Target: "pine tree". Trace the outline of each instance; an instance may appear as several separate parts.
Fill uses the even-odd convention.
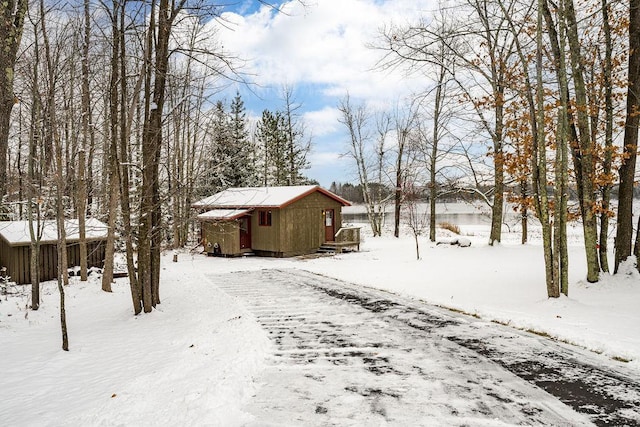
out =
[[[211,152],[210,179],[207,180],[213,191],[211,192],[217,192],[234,186],[233,177],[233,160],[234,154],[231,137],[229,117],[222,101],[217,101],[211,124],[212,144]]]
[[[258,180],[256,174],[256,160],[254,157],[254,152],[247,127],[246,110],[243,101],[238,91],[230,105],[229,119],[230,133],[230,140],[234,154],[231,160],[233,165],[230,178],[231,186],[236,187],[254,186],[258,184]]]
[[[256,133],[256,138],[259,145],[260,143],[262,157],[261,162],[262,185],[269,186],[280,186],[289,184],[287,179],[288,171],[287,153],[286,148],[287,138],[284,129],[285,124],[283,116],[281,112],[277,112],[273,113],[268,110],[264,110],[261,119],[258,123]]]
[[[289,88],[285,87],[283,93],[284,108],[281,113],[282,119],[283,131],[285,139],[284,153],[286,166],[286,176],[285,180],[287,185],[298,185],[309,181],[302,173],[303,170],[309,168],[309,163],[306,156],[310,152],[311,140],[305,137],[305,128],[299,114],[302,105],[295,101],[293,91]]]

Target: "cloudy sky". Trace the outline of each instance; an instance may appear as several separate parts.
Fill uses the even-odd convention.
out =
[[[265,107],[274,111],[282,106],[282,90],[285,85],[293,89],[295,100],[300,104],[307,133],[313,136],[311,167],[306,174],[328,187],[332,181],[356,182],[355,170],[350,160],[340,156],[347,151],[348,139],[342,124],[338,122],[337,102],[348,92],[354,102],[365,102],[375,107],[395,105],[410,93],[422,90],[427,83],[417,78],[409,78],[400,72],[390,73],[375,70],[382,53],[369,47],[379,36],[381,28],[392,23],[399,24],[411,21],[422,15],[429,15],[435,4],[434,0],[304,0],[306,7],[298,1],[283,2],[280,14],[266,6],[258,6],[258,0],[241,1],[222,15],[225,24],[220,26],[219,34],[225,51],[231,52],[247,60],[242,71],[250,75],[251,86],[235,86],[229,89],[228,97],[239,90],[251,115],[260,116]]]

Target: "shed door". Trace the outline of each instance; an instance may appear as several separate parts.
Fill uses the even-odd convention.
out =
[[[249,216],[244,216],[239,219],[240,248],[241,249],[251,249],[251,222]]]
[[[335,224],[334,209],[328,209],[324,211],[325,240],[325,241],[329,242],[334,241],[335,231]]]

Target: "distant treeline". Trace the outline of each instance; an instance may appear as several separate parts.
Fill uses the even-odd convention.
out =
[[[335,194],[353,203],[364,203],[364,196],[361,184],[342,183],[333,181],[329,190]],[[442,202],[465,201],[475,201],[481,199],[478,194],[455,188],[447,188],[440,186],[437,199]],[[370,183],[370,192],[373,197],[380,195],[379,199],[392,201],[395,189],[392,186],[375,183]],[[413,190],[418,192],[411,195],[414,197],[426,201],[429,199],[429,186],[426,185]]]
[[[443,202],[465,201],[474,202],[482,199],[477,192],[468,191],[463,187],[439,185],[437,200]],[[329,190],[335,194],[353,203],[359,204],[365,202],[361,184],[342,183],[333,181]],[[375,183],[370,183],[370,191],[375,195],[379,194],[381,200],[388,199],[392,201],[394,190],[390,185],[383,185]],[[418,193],[412,196],[425,201],[429,201],[429,186],[427,185],[418,188]],[[576,202],[578,199],[577,193],[574,188],[570,188],[569,195],[569,199]],[[506,194],[518,194],[519,190],[516,186],[512,187],[506,186]],[[616,185],[611,192],[611,197],[615,200],[618,196],[618,186]],[[640,199],[640,187],[634,187],[634,198]],[[480,192],[487,194],[490,187],[480,187]],[[552,187],[548,187],[548,195],[552,195],[553,191]]]

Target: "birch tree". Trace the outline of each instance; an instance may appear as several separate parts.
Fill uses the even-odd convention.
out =
[[[463,7],[469,13],[464,20],[458,19],[455,25],[447,26],[448,30],[444,33],[438,29],[437,25],[422,18],[412,25],[390,27],[384,32],[382,49],[388,53],[383,61],[387,67],[407,63],[413,63],[412,67],[420,68],[433,61],[432,51],[437,50],[438,41],[446,43],[451,53],[455,55],[457,71],[455,79],[476,116],[474,120],[491,141],[489,152],[493,160],[493,199],[485,198],[492,210],[489,243],[500,242],[504,204],[505,175],[504,170],[504,111],[509,85],[510,63],[513,56],[513,40],[499,6],[491,0],[468,0]]]
[[[348,93],[340,102],[338,108],[341,114],[340,122],[345,126],[349,138],[347,155],[354,160],[359,183],[362,189],[362,193],[369,222],[374,237],[381,236],[382,228],[382,207],[380,193],[381,189],[380,178],[382,171],[382,164],[384,160],[384,142],[386,134],[379,125],[378,140],[376,150],[379,178],[377,189],[378,197],[374,197],[372,189],[368,164],[367,147],[371,144],[372,136],[369,128],[371,117],[364,105],[352,105]]]
[[[395,165],[394,200],[394,236],[399,238],[400,230],[400,220],[404,189],[409,167],[408,160],[412,146],[411,141],[411,136],[416,133],[417,123],[417,102],[411,102],[404,110],[396,109],[393,119],[397,142],[397,148]]]

